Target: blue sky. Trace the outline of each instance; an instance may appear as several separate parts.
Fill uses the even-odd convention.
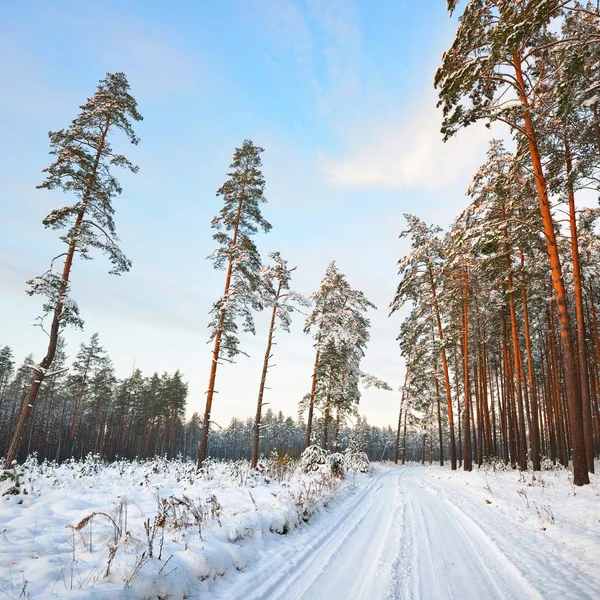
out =
[[[68,352],[73,357],[80,343],[96,332],[113,359],[119,376],[128,375],[134,364],[145,372],[181,369],[190,384],[189,412],[202,412],[210,359],[207,337],[208,311],[222,289],[223,273],[214,271],[206,256],[214,250],[209,220],[221,208],[214,192],[223,183],[234,150],[246,137],[262,147],[267,200],[263,213],[273,225],[273,231],[256,239],[261,252],[279,250],[297,270],[293,286],[307,295],[317,287],[331,259],[379,308],[372,318],[372,338],[363,367],[396,387],[402,383],[403,367],[395,341],[401,317],[386,317],[397,281],[396,262],[407,246],[398,239],[405,211],[445,226],[460,209],[471,174],[483,160],[489,135],[482,127],[472,128],[447,144],[442,144],[432,82],[442,52],[450,45],[455,26],[440,1],[236,0],[180,2],[127,1],[92,3],[65,1],[54,3],[32,1],[0,4],[0,75],[4,87],[0,99],[0,311],[9,317],[0,324],[0,343],[12,346],[20,362],[28,351],[42,357],[46,340],[41,330],[30,326],[40,309],[40,300],[24,295],[24,281],[45,271],[51,258],[62,251],[56,232],[45,231],[40,221],[49,211],[69,199],[34,187],[43,180],[42,169],[49,164],[47,131],[67,126],[107,71],[125,71],[145,120],[135,128],[142,141],[136,148],[117,138],[113,144],[141,168],[137,175],[122,174],[123,195],[115,201],[117,226],[124,250],[133,262],[132,272],[122,277],[109,276],[106,259],[75,263],[72,289],[86,323],[84,332],[68,332]],[[220,368],[213,417],[220,424],[253,414],[267,325],[266,315],[257,316],[257,336],[243,336],[242,347],[251,356]],[[270,407],[295,416],[299,399],[309,390],[313,350],[298,318],[289,335],[280,333],[267,399]],[[366,391],[360,409],[373,424],[395,423],[399,393]]]

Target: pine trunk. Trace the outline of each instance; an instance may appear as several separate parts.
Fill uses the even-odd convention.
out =
[[[437,377],[435,377],[435,383],[437,404],[438,424],[439,446],[439,451],[440,467],[444,465],[443,440],[442,428],[441,409],[440,397],[439,384]]]
[[[583,416],[583,429],[588,468],[589,473],[594,473],[594,451],[590,393],[589,388],[589,378],[587,354],[587,347],[584,315],[582,281],[575,209],[575,198],[572,177],[572,161],[569,141],[565,131],[565,156],[568,192],[571,247],[573,270],[573,279],[576,314],[577,338],[577,347],[581,401]]]
[[[253,447],[251,461],[251,468],[256,468],[258,459],[261,420],[264,392],[269,363],[271,356],[272,341],[274,332],[279,298],[281,291],[282,283],[280,280],[278,286],[274,299],[274,303],[270,322],[266,349],[264,357],[258,396],[253,435]]]
[[[319,363],[319,350],[317,350],[314,363],[309,403],[307,421],[307,427],[305,443],[305,447],[307,448],[311,445],[312,424],[313,420],[314,404],[314,400],[316,388],[317,380],[317,370]]]
[[[465,471],[472,471],[471,438],[470,405],[469,361],[468,326],[468,300],[469,292],[468,271],[465,269],[464,278],[463,320],[463,336],[462,340],[463,352],[463,368],[464,390],[464,446],[463,467]]]
[[[533,470],[537,471],[541,470],[540,437],[538,415],[538,408],[537,389],[535,383],[535,377],[533,369],[533,361],[528,306],[526,285],[522,285],[522,300],[525,342],[527,358],[527,368],[529,383],[529,388],[531,399],[531,408],[532,416],[530,442],[531,448],[531,455]],[[520,251],[521,269],[524,269],[524,254],[522,248]]]
[[[399,448],[401,429],[402,418],[404,405],[405,395],[405,388],[408,376],[406,372],[404,380],[404,385],[402,389],[401,401],[400,405],[398,422],[396,438],[395,445],[394,460],[395,464],[398,464],[399,456]]]
[[[521,63],[521,57],[516,50],[513,57],[519,96],[524,108],[523,115],[541,214],[546,239],[548,255],[559,319],[560,333],[571,436],[574,484],[579,486],[589,484],[588,468],[584,435],[582,408],[577,370],[562,270],[551,209],[548,197],[546,180],[543,171],[541,158],[531,117]]]

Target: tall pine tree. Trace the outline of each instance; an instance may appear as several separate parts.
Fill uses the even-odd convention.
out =
[[[139,121],[143,118],[138,111],[136,102],[129,92],[129,85],[125,74],[109,73],[100,81],[96,93],[81,106],[81,112],[67,128],[49,133],[51,152],[56,158],[44,171],[48,176],[39,187],[50,190],[59,189],[74,196],[75,203],[52,211],[43,221],[44,226],[56,230],[67,230],[60,238],[66,245],[66,250],[53,259],[50,267],[44,274],[29,281],[28,294],[45,296],[44,313],[51,316],[48,347],[45,355],[37,367],[26,400],[22,405],[19,416],[6,457],[6,467],[10,466],[17,455],[21,446],[27,421],[34,407],[42,381],[47,377],[55,355],[60,334],[66,325],[82,326],[77,305],[69,295],[71,274],[74,259],[77,254],[84,259],[89,259],[93,250],[99,250],[106,254],[112,264],[111,274],[120,274],[130,269],[131,264],[119,248],[115,229],[113,199],[121,193],[121,187],[114,173],[115,168],[122,167],[137,173],[137,168],[124,156],[114,152],[108,140],[110,135],[119,129],[133,145],[139,141],[133,130],[131,121]],[[62,270],[55,273],[54,264],[59,258],[64,258]]]
[[[198,462],[199,469],[206,457],[209,428],[218,365],[223,350],[231,360],[239,353],[238,323],[241,319],[243,330],[254,333],[254,322],[252,312],[261,308],[260,299],[257,293],[260,283],[261,257],[252,237],[260,229],[267,233],[272,227],[263,217],[259,206],[266,201],[264,194],[265,182],[261,171],[262,163],[260,155],[264,150],[246,139],[240,148],[236,149],[230,167],[229,178],[216,193],[223,199],[223,207],[211,223],[216,232],[212,238],[220,245],[210,257],[216,269],[226,269],[224,293],[213,305],[210,327],[213,349]]]

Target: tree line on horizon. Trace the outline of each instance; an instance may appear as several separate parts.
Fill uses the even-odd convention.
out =
[[[600,451],[600,340],[597,315],[600,310],[598,208],[578,208],[576,201],[586,189],[598,191],[600,159],[600,14],[597,3],[549,0],[448,0],[450,13],[464,4],[453,44],[444,54],[434,81],[444,116],[441,130],[446,140],[474,122],[505,124],[507,139],[492,139],[485,162],[474,176],[467,192],[467,206],[445,232],[413,215],[406,215],[407,226],[402,235],[411,241],[411,251],[399,261],[400,282],[391,307],[393,313],[407,304],[412,309],[400,327],[399,342],[407,367],[397,437],[407,421],[427,436],[436,436],[442,464],[446,446],[453,470],[462,462],[466,471],[497,457],[516,468],[540,470],[543,458],[572,467],[574,485],[586,485]]]
[[[94,334],[87,343],[81,344],[73,360],[69,360],[63,342],[59,346],[54,367],[60,372],[41,387],[37,408],[32,413],[18,458],[21,462],[34,452],[40,461],[82,460],[90,453],[109,461],[119,459],[147,459],[155,456],[182,457],[197,461],[203,421],[197,412],[185,419],[189,387],[180,372],[145,375],[135,367],[127,377],[118,378],[108,352],[100,345],[98,335]],[[33,355],[28,355],[18,366],[10,346],[0,346],[0,457],[6,452],[18,414],[18,410],[35,374]],[[268,457],[274,452],[298,458],[306,445],[307,423],[301,414],[295,419],[268,408],[262,416],[258,455]],[[352,440],[358,440],[371,460],[391,459],[393,454],[393,432],[390,427],[370,426],[364,417],[358,416],[340,423],[328,422],[330,450],[340,451],[348,446]],[[214,428],[209,437],[208,454],[211,458],[227,460],[252,459],[255,425],[254,418],[241,419],[234,416],[228,426]],[[420,436],[413,438],[409,433],[407,460],[421,460]],[[322,436],[324,421],[323,414],[314,418],[314,430]]]

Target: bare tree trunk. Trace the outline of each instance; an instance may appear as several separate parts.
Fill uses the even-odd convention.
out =
[[[406,453],[406,443],[407,421],[407,412],[405,409],[404,416],[403,437],[402,459],[402,465],[406,464],[405,463]]]
[[[403,411],[405,396],[405,388],[407,380],[408,373],[405,374],[404,385],[402,391],[400,407],[399,414],[397,430],[395,445],[394,460],[395,464],[398,464],[399,456],[399,447],[401,428],[402,419]]]
[[[556,426],[555,427],[561,464],[566,467],[568,466],[568,456],[565,441],[565,436],[563,424],[561,403],[560,402],[560,389],[556,356],[555,340],[554,321],[551,310],[548,310],[548,317],[549,329],[550,335],[549,339],[550,361],[552,376],[554,408],[554,413]]]
[[[464,278],[463,320],[463,337],[462,341],[463,351],[463,368],[464,390],[464,446],[463,467],[465,471],[472,471],[471,438],[470,405],[469,361],[468,324],[468,302],[469,290],[468,271],[465,269]]]
[[[477,420],[473,414],[473,418],[474,448],[476,448],[477,460],[478,466],[481,467],[484,448],[483,447],[483,439],[484,441],[482,413],[481,401],[481,384],[479,376],[479,355],[473,367],[473,383],[475,394],[475,405],[477,409]],[[475,436],[475,431],[478,434]]]
[[[478,423],[475,417],[474,405],[470,397],[468,406],[470,407],[471,419],[472,444],[471,446],[474,457],[479,466],[481,466],[481,455],[479,451],[478,440]],[[473,367],[474,371],[473,386],[476,395],[475,404],[477,404],[478,387],[477,386],[477,374],[476,363]]]
[[[317,350],[314,363],[309,403],[307,421],[307,427],[305,443],[306,448],[310,446],[311,442],[312,427],[314,407],[314,398],[316,389],[317,379],[317,370],[319,363],[319,350]]]
[[[522,285],[522,298],[524,329],[527,360],[527,367],[531,400],[531,410],[532,414],[531,423],[531,433],[530,437],[532,465],[535,472],[541,470],[540,439],[538,415],[538,406],[537,389],[535,383],[535,377],[533,369],[533,361],[529,317],[526,285]],[[524,254],[522,248],[520,251],[521,269],[524,269]]]
[[[208,436],[210,425],[210,418],[215,387],[216,374],[219,360],[222,335],[222,328],[225,316],[224,310],[221,310],[214,342],[205,410],[203,421],[202,433],[199,452],[198,467],[199,470],[207,455],[207,450]],[[236,246],[243,204],[243,194],[240,194],[233,237],[230,246],[230,250],[234,250]],[[229,292],[233,269],[233,257],[231,257],[228,265],[223,296],[227,296]]]
[[[517,441],[517,448],[518,466],[521,471],[527,471],[527,449],[523,392],[523,388],[526,382],[522,381],[521,356],[521,352],[518,334],[518,329],[516,311],[514,297],[514,286],[512,262],[508,228],[505,226],[503,230],[504,242],[505,258],[507,273],[507,289],[511,330],[511,335],[513,351],[513,362],[514,360],[513,372],[515,379],[518,413],[519,433]],[[503,202],[502,209],[503,217],[506,218],[506,210]]]
[[[442,428],[441,411],[439,384],[437,377],[435,377],[435,383],[437,404],[438,422],[439,445],[439,449],[440,455],[439,454],[440,462],[440,466],[444,465],[443,440]]]
[[[332,375],[330,374],[328,385],[328,392],[325,406],[323,422],[323,431],[322,448],[326,450],[328,449],[328,443],[329,427],[331,411],[331,397]]]
[[[463,458],[462,429],[460,416],[461,414],[460,401],[459,376],[459,372],[458,351],[456,345],[454,351],[454,364],[455,382],[456,394],[458,422],[458,460],[459,466],[462,466]]]

